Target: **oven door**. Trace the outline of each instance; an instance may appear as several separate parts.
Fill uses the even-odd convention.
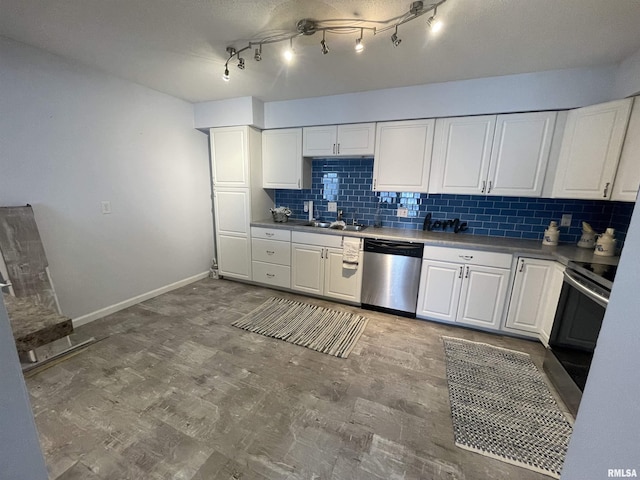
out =
[[[590,280],[571,270],[566,270],[563,286],[549,343],[550,349],[579,388],[583,390],[585,385],[593,354],[604,316],[608,299],[608,292],[604,289]]]

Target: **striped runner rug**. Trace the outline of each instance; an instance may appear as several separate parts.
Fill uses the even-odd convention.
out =
[[[320,352],[342,358],[347,358],[363,332],[368,322],[366,317],[276,297],[272,297],[257,308],[231,325],[252,332],[282,340]]]
[[[512,464],[520,466],[559,479],[572,430],[572,424],[560,409],[540,372],[527,354],[486,344],[450,337],[442,337],[445,349],[447,374],[455,440],[457,446]]]

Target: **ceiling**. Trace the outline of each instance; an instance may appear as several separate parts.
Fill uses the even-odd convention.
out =
[[[231,82],[222,81],[227,46],[243,47],[246,43],[240,39],[254,38],[267,31],[294,29],[298,19],[355,18],[381,20],[407,13],[411,2],[391,0],[0,0],[0,34],[188,101],[198,102],[251,95],[265,101],[273,101],[528,72],[618,63],[640,49],[640,0],[449,0],[439,8],[438,15],[446,24],[438,35],[429,34],[426,27],[427,14],[399,28],[402,45],[394,48],[389,39],[392,31],[374,36],[364,32],[365,51],[360,54],[354,52],[355,35],[327,36],[330,54],[322,55],[320,49],[321,34],[296,39],[296,59],[286,67],[279,57],[281,45],[264,46],[262,62],[255,62],[247,51],[245,71],[238,70],[233,60],[230,64]]]

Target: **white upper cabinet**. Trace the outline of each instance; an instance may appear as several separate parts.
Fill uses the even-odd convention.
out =
[[[621,156],[613,187],[611,200],[622,201],[628,201],[635,202],[640,185],[640,100],[636,97],[634,103],[623,147]]]
[[[568,116],[561,148],[553,191],[553,196],[559,198],[606,199],[610,198],[615,175],[624,140],[632,104],[632,99],[625,99],[572,110]]]
[[[436,126],[432,172],[429,192],[434,193],[478,194],[540,197],[548,162],[557,112],[533,112],[527,113],[437,119]]]
[[[374,154],[375,140],[375,123],[367,123],[363,124],[354,124],[313,127],[303,127],[303,155],[310,157],[353,156],[370,156]]]
[[[311,172],[310,163],[304,160],[302,154],[302,128],[292,128],[290,129],[266,130],[262,132],[263,188],[272,189],[302,189],[311,187]]]
[[[520,114],[498,115],[492,149],[487,186],[487,194],[493,195],[538,197],[542,195],[542,190],[549,157],[557,112],[533,112]]]
[[[250,184],[249,167],[248,127],[244,126],[232,127],[211,129],[210,134],[212,165],[212,177],[213,182],[216,187],[233,187],[248,188]]]
[[[435,120],[425,120],[403,121],[378,123],[376,129],[376,145],[375,149],[373,189],[377,191],[395,191],[428,192]]]
[[[496,119],[496,115],[437,119],[436,123],[433,158],[433,169],[429,192],[438,193],[483,194],[487,192],[487,178]]]

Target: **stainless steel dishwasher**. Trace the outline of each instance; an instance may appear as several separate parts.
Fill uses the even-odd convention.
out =
[[[387,312],[402,316],[415,317],[423,251],[423,243],[417,243],[376,239],[365,239],[364,244],[363,277],[361,304],[363,308]]]

